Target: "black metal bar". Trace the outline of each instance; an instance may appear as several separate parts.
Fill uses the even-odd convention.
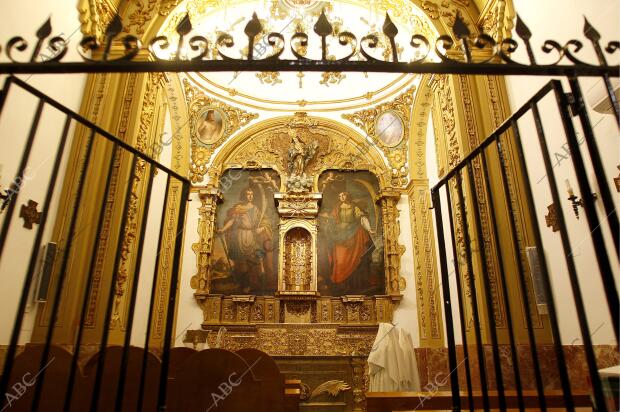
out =
[[[8,201],[8,205],[0,235],[0,258],[2,255],[7,238],[9,229],[17,202],[23,183],[25,172],[29,159],[36,134],[44,106],[44,101],[39,99],[31,127],[17,173],[9,189],[9,197],[5,199],[2,208]],[[19,181],[18,185],[15,183]]]
[[[10,90],[10,87],[13,82],[13,76],[8,76],[5,80],[3,87],[0,91],[0,115],[2,113],[6,99]]]
[[[534,239],[537,251],[539,251],[539,260],[541,276],[543,283],[548,304],[547,305],[549,318],[553,339],[557,364],[567,410],[572,411],[574,409],[569,378],[562,343],[550,278],[544,253],[544,247],[539,225],[535,222],[532,225]],[[532,212],[536,210],[531,189],[531,184],[528,171],[523,152],[523,147],[518,126],[514,118],[512,121],[512,129],[517,150],[517,157],[523,180],[525,190],[526,204],[528,208]],[[535,215],[532,219],[536,219]],[[526,289],[523,293],[527,293]]]
[[[602,388],[592,344],[584,303],[578,279],[577,272],[571,250],[571,246],[563,214],[561,208],[561,203],[555,177],[553,174],[553,166],[550,158],[544,130],[537,104],[532,104],[532,112],[536,126],[539,141],[551,192],[553,203],[556,208],[556,217],[560,230],[560,234],[562,243],[574,300],[584,345],[584,350],[590,374],[592,387],[594,392],[595,404],[597,410],[605,411],[605,399]]]
[[[509,224],[515,258],[518,270],[518,277],[524,309],[526,313],[525,317],[533,368],[535,375],[536,385],[539,403],[539,407],[542,411],[546,411],[546,401],[544,391],[544,386],[541,373],[535,335],[532,320],[530,314],[530,301],[528,295],[527,283],[525,279],[525,271],[521,257],[521,250],[517,233],[517,218],[513,208],[512,197],[510,193],[507,172],[508,165],[504,156],[499,135],[494,135],[496,139],[496,147],[500,163],[501,179],[503,191],[510,217]]]
[[[96,266],[97,258],[105,216],[114,167],[114,163],[122,150],[113,143],[113,149],[110,155],[110,160],[108,166],[108,171],[103,196],[100,203],[101,207],[99,214],[97,227],[90,258],[89,269],[86,280],[84,290],[78,330],[71,363],[67,388],[63,410],[67,412],[71,411],[71,405],[73,398],[73,387],[77,370],[78,359],[81,349],[81,344],[88,306],[88,298],[92,290],[92,281]]]
[[[157,168],[179,180],[185,182],[190,182],[187,178],[172,170],[143,153],[132,146],[113,135],[77,113],[71,110],[57,101],[39,91],[18,78],[14,78],[14,83],[21,87],[58,110],[70,116],[74,119],[88,128],[95,131],[99,135],[116,144],[125,150],[142,159],[149,163],[157,166]]]
[[[147,221],[150,204],[150,199],[152,191],[152,185],[155,172],[155,167],[149,167],[149,176],[147,184],[147,192],[145,198],[145,203],[143,208],[141,225],[138,242],[138,248],[136,254],[136,263],[134,271],[134,277],[132,283],[132,287],[128,312],[128,318],[125,335],[120,371],[119,380],[117,388],[116,405],[116,410],[122,410],[122,400],[124,392],[124,385],[126,377],[126,371],[128,360],[128,349],[130,345],[132,333],[136,300],[140,277],[140,272],[142,260],[142,254],[146,232]]]
[[[63,129],[49,181],[46,195],[40,218],[41,223],[38,227],[35,241],[33,246],[28,269],[28,277],[34,276],[35,267],[43,236],[47,221],[47,216],[53,195],[60,166],[72,119],[67,116]],[[64,281],[64,276],[62,272],[58,278],[52,312],[50,318],[48,331],[39,369],[40,373],[36,383],[33,402],[30,410],[37,411],[46,370],[45,367],[48,361],[49,350],[52,338],[58,310],[60,298],[60,294]],[[85,173],[87,165],[85,163],[84,172]],[[65,255],[65,257],[68,253],[68,248]]]
[[[485,185],[485,189],[488,195],[490,208],[491,224],[495,241],[495,246],[494,250],[498,260],[498,266],[502,292],[502,297],[506,306],[506,320],[513,365],[513,370],[515,377],[515,384],[517,395],[518,406],[520,411],[524,411],[525,407],[523,397],[517,349],[514,333],[512,317],[508,292],[508,285],[506,279],[506,274],[504,268],[504,263],[499,242],[500,242],[497,219],[495,212],[495,204],[493,192],[490,183],[490,178],[488,169],[489,165],[486,158],[485,149],[480,152],[482,164],[483,178]]]
[[[440,268],[442,280],[442,284],[446,330],[448,349],[448,355],[452,397],[452,409],[460,412],[461,406],[459,384],[458,379],[456,346],[454,332],[451,297],[449,285],[449,278],[446,257],[444,253],[439,253],[440,261]],[[433,191],[432,196],[433,208],[435,213],[438,247],[440,251],[446,250],[445,245],[443,220],[442,216],[440,196],[438,191]]]
[[[603,74],[602,77],[604,81],[607,94],[611,105],[612,105],[614,116],[615,116],[617,125],[620,127],[620,107],[608,74]]]
[[[484,293],[487,309],[489,331],[491,339],[493,360],[496,379],[496,383],[498,395],[498,401],[499,409],[503,411],[506,410],[506,403],[501,365],[501,361],[498,350],[497,327],[495,320],[495,314],[487,264],[487,259],[484,241],[483,242],[484,235],[482,231],[482,225],[480,213],[480,209],[478,205],[478,194],[473,172],[473,161],[467,168],[469,180],[469,190],[472,201],[472,206],[477,238],[477,243],[480,255]],[[482,164],[482,169],[486,166]],[[472,295],[474,294],[472,289]]]
[[[483,150],[496,140],[496,137],[507,130],[511,127],[511,119],[518,119],[529,111],[529,105],[532,103],[540,100],[553,90],[552,81],[546,84],[508,119],[503,122],[490,136],[485,139],[474,149],[436,183],[435,187],[438,187],[444,184],[448,180],[454,176],[464,167],[472,161]]]
[[[578,112],[593,169],[597,180],[600,197],[602,201],[613,240],[620,240],[620,232],[618,219],[608,182],[596,141],[579,83],[578,78],[570,77],[569,82]],[[620,242],[614,241],[614,246],[616,250],[616,256],[620,260]],[[589,201],[594,204],[590,193],[582,193],[582,197],[586,203],[585,198],[590,198]],[[613,286],[615,289],[615,282],[609,283],[604,286]]]
[[[463,353],[464,357],[466,382],[469,406],[471,412],[473,412],[475,407],[473,399],[473,392],[470,366],[469,353],[467,342],[467,335],[465,313],[465,306],[463,302],[465,298],[461,284],[461,278],[459,266],[460,262],[458,256],[456,244],[455,231],[456,226],[454,224],[449,182],[445,186],[447,207],[448,211],[449,223],[451,231],[451,242],[453,254],[454,272],[456,279],[461,335],[463,346]],[[432,190],[440,190],[437,186]]]
[[[12,331],[11,337],[5,358],[5,362],[3,372],[0,381],[0,393],[6,393],[7,387],[10,377],[22,324],[29,293],[34,277],[34,270],[26,276]],[[33,123],[23,156],[19,167],[18,176],[23,177],[33,143],[34,138],[43,107],[43,102],[40,100],[36,111]],[[4,245],[12,215],[16,201],[14,199],[9,206],[10,215],[7,213],[3,226],[2,233],[0,240],[0,255]],[[0,401],[0,407],[4,406],[7,397],[3,397]]]
[[[81,73],[175,72],[186,72],[287,71],[323,72],[328,71],[353,72],[368,72],[437,74],[504,75],[562,76],[576,74],[580,76],[601,76],[606,73],[611,77],[619,77],[620,66],[564,65],[526,65],[510,63],[495,64],[489,63],[471,63],[451,62],[429,63],[386,62],[364,61],[326,61],[271,59],[262,60],[214,60],[160,61],[104,61],[95,63],[73,62],[19,63],[0,63],[0,74],[58,74]]]
[[[108,296],[101,340],[94,387],[94,392],[92,397],[90,410],[94,412],[98,411],[101,383],[103,376],[103,370],[105,366],[105,357],[107,349],[107,344],[113,307],[115,292],[115,287],[118,276],[119,265],[122,252],[121,250],[124,240],[130,203],[130,199],[133,187],[132,183],[135,177],[137,158],[135,155],[131,155],[132,160],[130,168],[130,172],[123,205],[123,209],[116,250],[115,261],[111,278],[110,288]]]
[[[464,244],[469,286],[471,299],[472,311],[477,348],[478,362],[483,400],[484,411],[488,411],[490,407],[488,392],[488,381],[486,375],[486,361],[484,353],[483,342],[480,329],[481,325],[478,310],[478,304],[476,290],[474,282],[474,274],[471,250],[470,246],[469,225],[465,208],[465,203],[462,186],[462,177],[460,173],[456,176],[457,191],[459,203],[459,207],[463,224],[463,238]],[[473,203],[477,199],[472,199]]]
[[[157,290],[157,285],[163,241],[165,228],[167,205],[169,198],[169,193],[171,180],[171,176],[168,174],[166,185],[160,227],[157,252],[149,305],[149,313],[147,319],[147,326],[140,379],[140,383],[137,407],[137,411],[142,411],[143,400],[144,396],[144,388],[146,375],[149,346],[155,301],[155,297]]]
[[[597,215],[592,197],[588,195],[592,193],[584,163],[579,147],[574,127],[568,110],[569,104],[568,100],[559,81],[553,81],[552,84],[554,88],[556,99],[567,139],[567,143],[571,154],[571,159],[575,168],[576,176],[581,194],[585,213],[591,233],[593,245],[600,271],[600,273],[606,296],[617,342],[619,341],[620,308],[618,298],[618,294],[613,276],[609,259],[600,227],[601,223]],[[604,181],[602,186],[599,184],[600,187],[607,185]],[[618,238],[613,239],[617,242]]]
[[[183,240],[183,237],[179,238],[184,232],[185,216],[189,193],[189,183],[182,182],[183,187],[180,201],[180,205],[177,226],[177,233],[175,237],[175,248],[172,269],[168,302],[168,310],[166,318],[166,326],[163,349],[158,402],[158,406],[162,412],[166,410],[166,402],[167,386],[171,344],[174,322],[174,314],[176,310],[176,304],[179,273]]]

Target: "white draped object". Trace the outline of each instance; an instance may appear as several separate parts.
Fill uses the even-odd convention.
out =
[[[388,323],[380,323],[377,335],[368,359],[370,383],[369,392],[416,391],[420,391],[420,381],[412,338],[407,331]]]

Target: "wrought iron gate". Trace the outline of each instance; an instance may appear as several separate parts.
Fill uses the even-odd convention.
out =
[[[456,232],[463,235],[466,261],[463,266],[467,272],[474,320],[475,344],[468,344],[464,317],[465,297],[457,264],[456,290],[450,288],[447,257],[440,254],[439,266],[441,270],[450,370],[459,366],[455,336],[455,316],[460,319],[466,374],[466,392],[462,394],[458,374],[450,376],[453,409],[481,407],[487,410],[492,406],[487,388],[493,386],[486,370],[492,365],[500,410],[510,406],[504,387],[486,265],[474,268],[470,239],[476,239],[482,262],[486,262],[481,230],[481,217],[477,202],[478,193],[484,191],[494,205],[508,208],[512,250],[494,250],[500,260],[515,259],[519,267],[521,290],[527,290],[522,258],[526,246],[517,235],[504,147],[509,140],[516,145],[518,156],[515,161],[523,172],[527,207],[534,208],[522,143],[531,136],[521,137],[517,123],[527,112],[533,117],[554,203],[561,206],[560,198],[538,105],[546,97],[554,97],[562,120],[572,159],[598,265],[597,271],[603,282],[617,342],[619,318],[618,295],[611,268],[620,253],[617,241],[611,254],[601,232],[604,227],[615,240],[619,235],[617,214],[579,85],[579,76],[600,76],[604,81],[616,121],[620,123],[620,111],[609,77],[619,77],[618,66],[608,66],[604,51],[614,53],[620,46],[618,41],[610,42],[604,49],[599,45],[600,36],[587,21],[584,31],[596,53],[599,62],[590,65],[578,59],[575,53],[583,45],[574,39],[563,45],[550,40],[545,42],[543,51],[559,53],[558,63],[540,66],[533,55],[529,29],[518,18],[516,30],[528,53],[529,63],[523,64],[513,61],[511,55],[519,45],[515,39],[505,39],[499,44],[483,33],[474,39],[460,17],[456,18],[453,37],[440,36],[435,47],[439,62],[431,61],[431,41],[420,35],[412,36],[411,47],[423,51],[421,57],[412,62],[402,62],[395,51],[387,62],[372,56],[378,37],[370,34],[359,40],[351,33],[339,33],[338,41],[352,46],[354,52],[337,60],[328,60],[325,40],[334,30],[324,14],[313,28],[321,43],[322,59],[312,60],[299,54],[294,42],[304,45],[310,36],[297,32],[290,41],[295,60],[280,59],[286,40],[277,32],[265,36],[274,54],[258,61],[253,54],[262,27],[255,15],[246,26],[248,52],[243,60],[226,57],[225,49],[234,45],[225,33],[215,42],[222,58],[206,60],[209,44],[203,36],[194,36],[187,42],[196,55],[184,60],[178,55],[167,60],[157,57],[157,47],[169,42],[157,37],[147,48],[156,61],[133,61],[143,47],[135,36],[125,36],[122,40],[126,55],[116,60],[110,58],[111,44],[122,31],[121,21],[117,16],[107,29],[103,44],[94,38],[84,38],[80,44],[86,62],[61,62],[68,46],[60,37],[50,37],[53,28],[48,20],[37,33],[37,41],[27,62],[18,62],[15,55],[28,49],[25,40],[19,37],[10,40],[5,49],[12,63],[0,63],[0,74],[39,73],[59,73],[229,71],[353,71],[421,73],[567,76],[571,89],[569,96],[557,79],[549,83],[453,169],[446,174],[432,191],[437,229],[437,237],[440,251],[450,242],[457,261]],[[57,110],[66,117],[34,241],[29,250],[25,278],[0,384],[0,393],[4,393],[15,380],[13,369],[29,294],[33,284],[36,264],[71,125],[76,123],[90,131],[83,153],[73,208],[77,211],[83,199],[84,185],[93,169],[89,162],[95,144],[106,145],[111,152],[102,200],[108,195],[113,162],[123,156],[130,164],[129,183],[135,179],[136,166],[143,163],[148,176],[147,206],[157,171],[167,176],[166,188],[174,181],[182,185],[177,234],[182,232],[190,184],[186,178],[169,169],[15,77],[9,77],[0,95],[0,116],[12,89],[22,89],[38,101],[14,181],[4,202],[6,208],[0,234],[0,258],[16,258],[3,255],[16,223],[16,205],[22,201],[20,190],[37,137],[40,118],[44,110]],[[605,403],[581,293],[564,219],[560,210],[558,217],[562,243],[583,339],[596,408],[604,411]],[[167,381],[181,242],[175,244],[165,337],[155,405],[165,409]],[[573,399],[566,369],[550,280],[545,257],[541,254],[540,263],[565,405],[572,410]],[[68,236],[61,255],[58,283],[54,289],[49,324],[54,325],[58,312],[69,258],[80,230],[76,225],[77,213],[72,212]],[[573,114],[579,116],[605,215],[604,219],[598,216],[591,196],[593,183],[588,180],[572,119]],[[71,360],[68,386],[61,402],[68,411],[77,396],[73,391],[89,291],[83,290],[79,329]],[[104,326],[95,376],[94,394],[87,402],[91,411],[98,408],[109,329]],[[482,391],[482,405],[475,404],[468,350],[477,351]],[[508,317],[513,371],[516,376],[517,406],[522,410],[525,405],[511,321]],[[128,329],[120,355],[120,371],[125,370],[130,355],[131,323],[136,306],[136,288],[132,288]],[[492,362],[486,362],[479,329],[482,315],[488,319],[492,344]],[[142,410],[149,342],[150,325],[144,346],[137,405]],[[44,371],[50,360],[54,329],[51,325],[40,354],[39,369]],[[32,411],[41,406],[45,376],[42,371],[30,396]],[[501,190],[490,186],[489,157],[496,157],[501,175]],[[394,47],[398,29],[387,15],[382,31]],[[546,400],[541,375],[534,362],[538,403],[543,410]],[[181,46],[193,28],[187,17],[176,28]],[[126,375],[120,372],[114,409],[120,410]],[[130,201],[130,189],[124,194],[122,221],[118,231],[125,229]],[[160,212],[146,207],[142,212],[140,253],[148,215]],[[537,358],[537,345],[530,320],[528,330],[532,360]],[[36,62],[46,41],[55,56],[43,62]],[[491,57],[482,61],[472,57],[472,48],[487,49]],[[110,286],[104,324],[109,325],[114,288]],[[536,250],[544,250],[538,224],[533,221]],[[490,224],[495,239],[501,229],[493,211]],[[111,284],[115,284],[121,248],[119,241]],[[456,48],[461,54],[461,59],[452,59],[446,52]],[[97,219],[97,240],[101,231],[104,208]],[[486,313],[478,313],[478,299],[486,301]],[[478,166],[482,172],[481,184],[476,183],[474,172]],[[528,293],[519,296],[525,307],[530,307]],[[154,289],[150,299],[149,326],[152,315]],[[359,61],[350,60],[358,52],[366,59]],[[473,284],[475,277],[482,280],[482,290]],[[139,264],[134,273],[136,281],[141,274]],[[162,216],[159,247],[164,229]],[[5,407],[8,399],[2,398],[0,406]],[[572,64],[559,64],[566,57]],[[91,284],[92,269],[85,284]],[[156,280],[159,274],[156,269],[151,277]],[[160,213],[165,214],[166,199]]]
[[[619,238],[617,214],[578,81],[570,78],[572,95],[566,94],[560,81],[552,80],[440,180],[432,190],[439,250],[447,250],[445,242],[450,242],[453,253],[456,290],[450,290],[447,254],[439,254],[448,342],[450,371],[458,367],[453,312],[459,317],[466,379],[466,402],[469,408],[512,407],[525,408],[519,363],[518,352],[510,310],[506,312],[512,368],[501,362],[493,307],[499,303],[492,299],[487,252],[497,255],[502,295],[498,300],[510,304],[504,262],[513,259],[517,262],[520,291],[528,291],[527,280],[530,270],[524,262],[527,244],[519,233],[518,213],[515,209],[515,193],[510,188],[508,152],[506,148],[511,142],[516,149],[516,163],[522,172],[526,205],[531,212],[535,210],[530,173],[527,166],[524,144],[539,145],[553,202],[584,347],[593,394],[593,403],[597,410],[606,410],[606,403],[598,370],[584,301],[573,252],[577,246],[575,241],[570,242],[562,205],[569,203],[561,200],[548,142],[539,109],[540,102],[547,97],[554,97],[561,117],[582,199],[598,266],[598,272],[604,286],[608,306],[617,341],[620,321],[617,291],[610,259],[619,259]],[[558,321],[557,310],[540,227],[533,221],[534,249],[538,252],[540,278],[549,316],[557,367],[566,407],[573,410],[574,404]],[[525,314],[538,400],[541,409],[545,409],[546,397],[532,316],[529,312]],[[589,183],[572,116],[579,117],[596,179],[593,183]],[[485,244],[485,237],[482,232],[481,207],[478,202],[480,193],[489,201],[491,236],[495,241],[495,249],[490,251]],[[473,402],[470,350],[475,350],[481,385],[482,405]],[[508,228],[513,248],[508,250],[499,248],[499,231],[506,230],[495,211],[509,210]],[[510,369],[515,378],[516,402],[507,405],[502,367]],[[492,361],[486,360],[481,334],[482,317],[488,322],[491,341]],[[518,122],[531,113],[538,136],[522,136]],[[471,303],[475,342],[468,342],[465,308],[467,302]],[[460,385],[457,373],[451,375],[451,388],[456,409],[461,407]],[[489,170],[492,156],[496,156],[495,170],[501,170],[501,189],[492,186]],[[605,215],[602,219],[597,214],[592,187],[594,183],[598,188]],[[604,226],[608,226],[615,247],[610,255],[603,234]],[[528,293],[520,292],[519,303],[529,309],[533,303]],[[460,237],[463,246],[465,261],[459,264],[457,244]],[[497,404],[490,406],[489,388],[496,387]],[[475,271],[473,260],[477,251],[481,262]],[[444,224],[443,207],[447,210],[449,225]],[[482,278],[482,288],[473,285],[476,278]],[[476,169],[482,173],[481,179],[475,180]],[[479,309],[484,298],[486,311]],[[494,379],[488,376],[492,367]]]
[[[54,329],[61,304],[70,257],[85,228],[77,226],[79,207],[84,201],[85,183],[96,170],[90,161],[95,150],[110,152],[104,189],[98,203],[104,205],[109,197],[114,164],[122,159],[131,165],[125,193],[122,198],[122,217],[118,234],[124,233],[129,224],[127,219],[131,205],[131,188],[139,168],[143,168],[147,180],[146,205],[140,212],[141,218],[138,256],[142,257],[148,217],[161,214],[158,247],[155,259],[150,298],[143,358],[137,404],[142,406],[148,360],[156,287],[161,268],[160,261],[168,201],[167,196],[170,186],[176,182],[182,184],[181,199],[176,234],[182,234],[190,183],[187,179],[122,141],[76,113],[17,78],[9,77],[3,86],[0,105],[4,105],[16,89],[21,89],[37,101],[34,117],[25,144],[25,148],[12,184],[2,206],[5,210],[0,235],[0,258],[13,260],[21,257],[3,255],[12,240],[11,227],[17,224],[16,205],[24,201],[22,193],[28,168],[32,166],[32,149],[41,133],[39,125],[44,110],[61,112],[65,119],[43,203],[31,248],[23,245],[20,251],[24,258],[29,257],[23,286],[0,383],[0,393],[12,395],[2,397],[2,406],[7,407],[18,401],[22,409],[44,410],[52,406],[50,398],[59,399],[57,394],[43,393],[47,369],[55,362],[70,371],[67,380],[66,393],[62,394],[64,410],[97,409],[101,407],[100,397],[109,331],[108,327],[102,328],[99,355],[93,374],[94,382],[92,396],[88,402],[78,404],[76,393],[84,390],[84,386],[76,383],[79,374],[78,365],[90,292],[106,207],[102,207],[97,218],[95,235],[85,289],[81,295],[79,326],[73,347],[73,357],[69,360],[52,354]],[[49,328],[40,351],[40,359],[35,387],[25,395],[19,391],[19,384],[24,378],[13,369],[27,305],[34,283],[38,258],[61,166],[72,123],[89,130],[80,164],[73,204],[67,213],[70,217],[68,233],[56,263],[58,269],[56,286],[49,291]],[[165,404],[169,360],[181,254],[181,242],[175,242],[169,292],[167,299],[169,303],[163,340],[161,369],[159,383],[158,400],[151,399],[144,406],[150,408]],[[127,370],[138,286],[143,262],[140,257],[136,264],[124,342],[120,356],[120,370]],[[124,236],[119,235],[103,325],[110,325],[115,287],[117,280]],[[159,208],[151,207],[151,196],[157,174],[160,179],[165,178],[166,197]],[[116,393],[116,408],[121,406],[126,375],[122,372],[118,378],[118,389]]]

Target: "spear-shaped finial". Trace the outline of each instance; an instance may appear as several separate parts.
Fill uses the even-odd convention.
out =
[[[468,37],[471,33],[467,25],[464,21],[459,13],[457,13],[455,19],[453,26],[453,31],[456,38],[461,40],[462,44],[463,51],[465,55],[466,60],[468,63],[472,60],[468,42]]]
[[[185,36],[191,32],[193,27],[188,13],[186,13],[182,20],[179,23],[176,28],[177,33],[179,34],[179,38],[177,46],[176,56],[176,60],[180,60],[182,55],[182,49]]]
[[[177,33],[182,36],[184,36],[190,33],[193,27],[189,16],[189,13],[186,13],[182,20],[179,23],[176,28]]]
[[[607,65],[606,59],[603,53],[599,42],[601,38],[600,34],[590,23],[584,15],[584,26],[583,31],[586,38],[591,41],[592,45],[595,50],[599,64],[603,65]]]
[[[453,26],[453,30],[456,37],[456,38],[461,39],[466,37],[470,35],[471,32],[459,13],[457,13]]]
[[[386,10],[385,20],[382,29],[384,34],[389,38],[392,52],[392,56],[393,62],[398,62],[398,53],[396,44],[395,37],[398,33],[398,29],[391,19],[387,11]]]
[[[254,40],[257,35],[261,32],[263,28],[261,23],[257,16],[256,12],[254,12],[251,19],[246,26],[244,30],[245,33],[248,37],[248,61],[253,59]]]
[[[31,57],[30,62],[34,62],[38,56],[44,40],[49,37],[52,31],[51,20],[50,16],[45,22],[36,32],[37,42],[33,50]]]
[[[105,33],[105,46],[103,54],[103,61],[106,61],[108,58],[111,46],[112,41],[116,36],[122,32],[123,28],[122,21],[119,15],[116,13],[106,28]]]
[[[323,9],[315,25],[314,24],[314,29],[315,33],[321,37],[322,51],[322,60],[327,60],[327,48],[326,37],[331,34],[333,30],[333,26],[331,24],[328,20],[325,14],[325,10]]]
[[[529,40],[531,37],[531,32],[527,26],[520,17],[521,16],[517,15],[516,26],[516,32],[521,39],[525,40]]]
[[[530,41],[532,34],[528,27],[520,17],[521,16],[517,15],[516,28],[516,32],[519,37],[524,41],[526,48],[527,53],[531,64],[534,65],[536,64],[536,61]]]

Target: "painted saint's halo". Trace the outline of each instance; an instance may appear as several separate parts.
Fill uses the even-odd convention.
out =
[[[402,119],[398,114],[391,110],[382,113],[375,119],[375,134],[379,140],[389,147],[394,147],[399,145],[403,139],[404,129],[404,125]]]
[[[206,145],[210,145],[216,143],[222,135],[224,131],[224,114],[219,109],[211,107],[206,107],[198,113],[195,119],[195,126],[194,128],[197,140]]]

